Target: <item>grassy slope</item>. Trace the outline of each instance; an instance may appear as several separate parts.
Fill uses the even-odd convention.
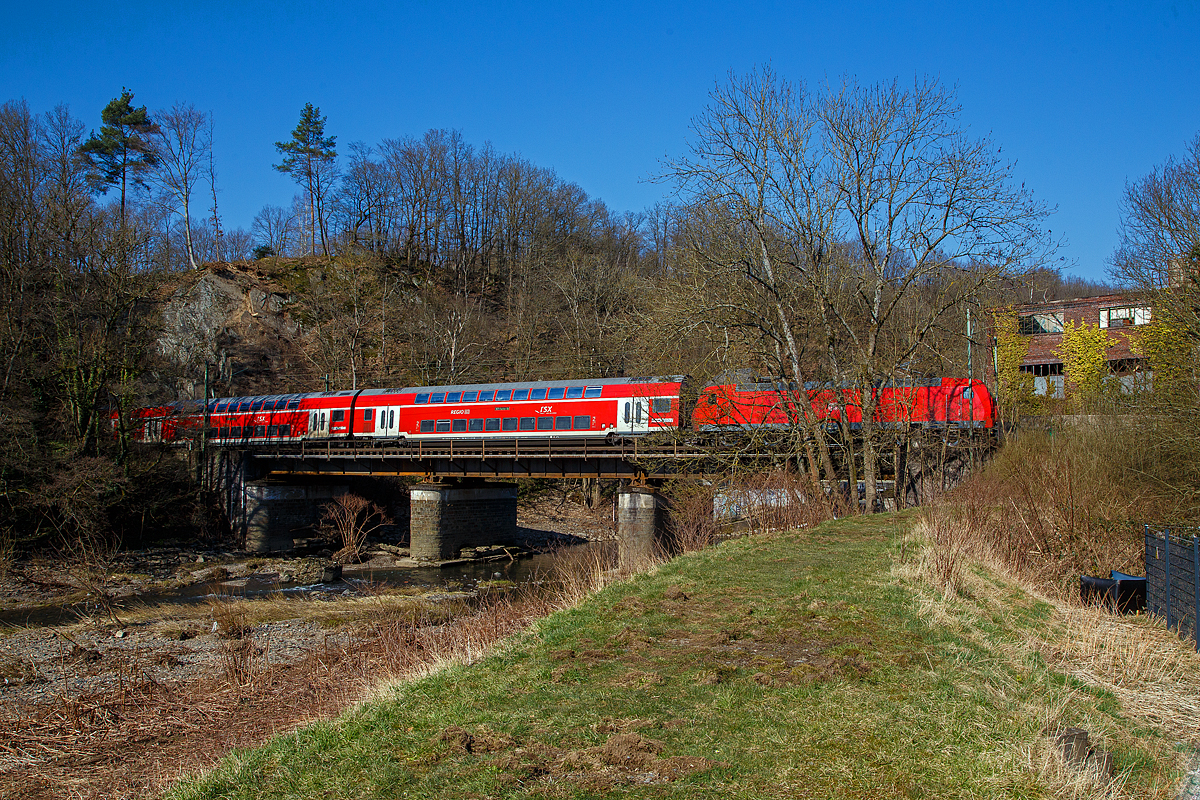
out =
[[[960,624],[935,626],[917,611],[920,585],[896,576],[902,518],[880,517],[835,522],[805,533],[743,539],[685,557],[597,594],[580,607],[554,615],[497,655],[396,688],[338,720],[317,724],[226,762],[215,774],[179,787],[173,797],[536,797],[643,796],[718,797],[1050,797],[1062,783],[1046,775],[1043,729],[1054,722],[1085,727],[1113,754],[1122,785],[1117,796],[1166,796],[1178,760],[1170,743],[1146,724],[1124,717],[1118,700],[1059,674],[1016,644],[1052,625],[1053,609],[990,577],[995,602],[981,601],[957,616]]]

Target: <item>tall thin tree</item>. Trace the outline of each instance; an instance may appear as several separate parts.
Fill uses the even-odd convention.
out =
[[[336,158],[336,136],[325,137],[326,117],[321,115],[319,108],[307,103],[303,109],[297,127],[293,130],[291,140],[276,142],[275,147],[283,157],[280,163],[273,166],[276,170],[291,175],[294,181],[306,191],[308,199],[308,211],[312,224],[310,228],[310,252],[316,255],[316,233],[319,228],[323,253],[329,255],[326,227],[324,217],[323,200],[330,183],[330,170]]]
[[[126,225],[127,192],[130,185],[145,187],[145,176],[157,162],[155,149],[150,139],[158,130],[144,106],[136,108],[132,105],[134,93],[123,87],[121,96],[110,101],[101,114],[103,124],[99,134],[94,132],[80,148],[80,152],[89,162],[93,186],[102,193],[119,183],[121,192],[120,219],[122,231]]]

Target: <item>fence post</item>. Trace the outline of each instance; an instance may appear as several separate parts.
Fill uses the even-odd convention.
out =
[[[1165,563],[1166,615],[1166,620],[1168,631],[1172,626],[1172,598],[1171,575],[1170,570],[1171,558],[1169,534],[1169,528],[1164,529]]]
[[[1200,539],[1195,532],[1193,536],[1194,600],[1193,633],[1194,645],[1196,652],[1200,652]]]

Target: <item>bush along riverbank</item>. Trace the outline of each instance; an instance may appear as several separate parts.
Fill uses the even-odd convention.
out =
[[[417,679],[381,684],[373,698],[335,720],[318,723],[226,759],[214,772],[176,785],[171,798],[356,797],[500,797],[671,796],[686,797],[1172,797],[1198,740],[1183,715],[1136,707],[1135,698],[1112,691],[1114,672],[1129,672],[1131,654],[1151,647],[1169,661],[1147,659],[1141,680],[1171,679],[1184,691],[1199,674],[1194,658],[1150,621],[1118,619],[1054,604],[977,565],[965,570],[953,593],[935,588],[933,552],[909,534],[915,515],[843,519],[804,531],[750,536],[684,556],[594,594],[541,620],[473,663],[455,659]],[[1107,643],[1122,652],[1097,657]]]

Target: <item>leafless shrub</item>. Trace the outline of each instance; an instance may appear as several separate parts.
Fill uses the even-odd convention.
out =
[[[384,510],[377,505],[358,495],[345,493],[326,504],[321,523],[321,529],[327,535],[341,543],[341,549],[334,553],[333,558],[337,563],[349,563],[361,560],[363,547],[368,537],[391,522]]]
[[[1136,573],[1141,571],[1142,536],[1138,522],[1162,514],[1161,494],[1139,465],[1141,457],[1135,434],[1113,419],[1103,426],[1076,426],[1058,430],[1051,434],[1027,432],[1007,445],[987,467],[930,508],[924,517],[934,548],[952,547],[1005,566],[1006,570],[1048,590],[1066,594],[1073,593],[1079,574],[1105,574],[1112,569]],[[955,532],[953,542],[940,537],[943,530]]]
[[[718,494],[718,512],[732,519],[740,518],[745,520],[751,532],[761,532],[809,527],[840,515],[841,505],[837,496],[830,494],[821,487],[787,470],[733,475]]]
[[[116,600],[109,589],[109,580],[115,570],[119,545],[98,534],[88,533],[72,538],[66,538],[61,541],[58,548],[65,572],[72,583],[86,594],[86,602],[117,625],[124,625],[118,615]]]

